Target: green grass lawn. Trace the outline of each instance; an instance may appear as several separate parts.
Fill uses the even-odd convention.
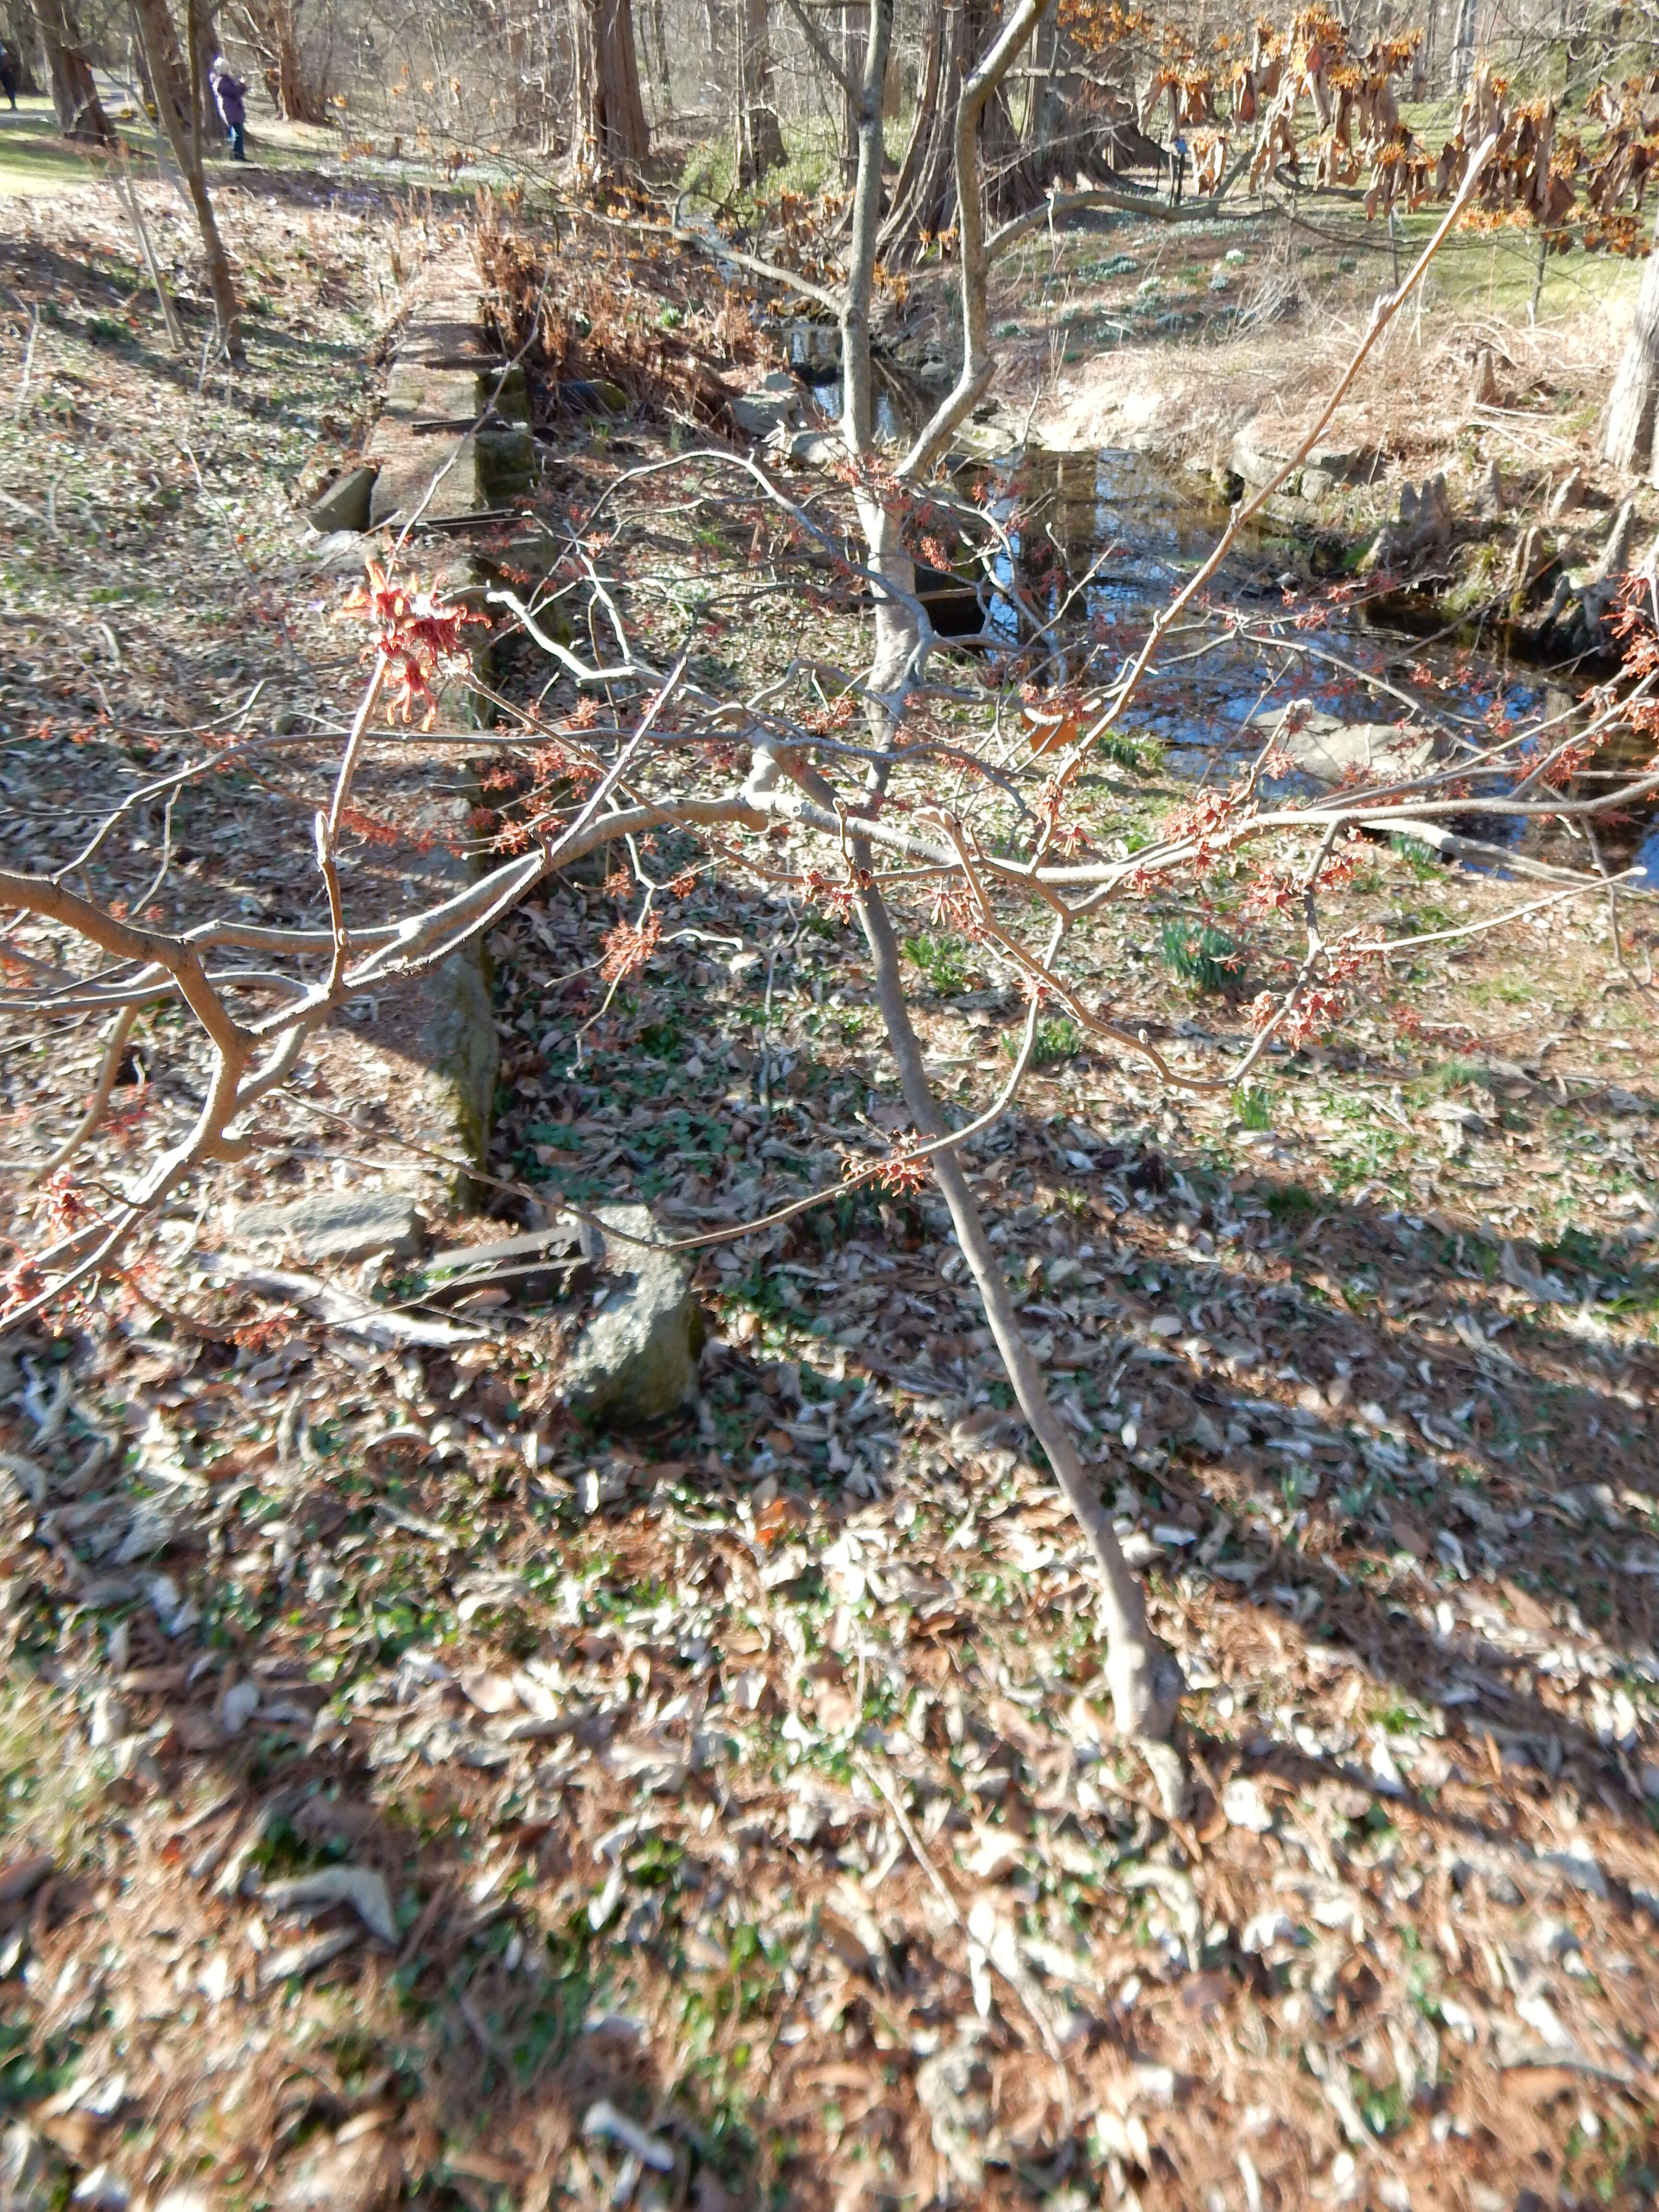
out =
[[[0,196],[46,197],[89,181],[104,173],[104,159],[94,148],[81,149],[61,138],[49,98],[21,97],[16,113],[0,105]],[[249,133],[250,159],[264,166],[310,169],[338,154],[338,133],[282,122],[265,115]],[[154,173],[155,140],[154,124],[106,99],[106,113],[125,141],[137,174]],[[216,139],[204,146],[210,180],[227,160],[223,144]],[[432,165],[434,178],[441,173],[437,164]]]
[[[54,113],[49,99],[21,97],[16,112],[0,107],[0,196],[46,196],[88,181],[94,171],[83,156],[59,137]]]

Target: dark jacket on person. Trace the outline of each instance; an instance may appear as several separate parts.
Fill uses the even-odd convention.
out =
[[[227,69],[213,74],[211,81],[215,103],[227,131],[234,131],[246,123],[245,94],[246,85]]]
[[[17,56],[4,43],[0,43],[0,94],[9,100],[15,100],[21,76]]]

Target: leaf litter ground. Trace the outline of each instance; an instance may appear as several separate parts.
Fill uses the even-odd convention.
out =
[[[1654,1064],[1650,1028],[1591,916],[1559,911],[1451,958],[1420,954],[1406,1023],[1382,1007],[1239,1104],[1170,1103],[1058,1032],[1015,1117],[969,1155],[1042,1355],[1187,1671],[1191,1805],[1173,1824],[1110,1729],[1084,1549],[1016,1425],[935,1206],[842,1200],[698,1263],[713,1331],[696,1412],[630,1440],[586,1436],[558,1407],[558,1365],[582,1304],[474,1301],[479,1342],[389,1352],[181,1273],[170,1296],[212,1335],[116,1292],[5,1364],[3,2071],[19,2187],[107,2203],[729,2203],[1570,2204],[1651,2194],[1656,1930]],[[505,1062],[491,1171],[529,1206],[638,1194],[680,1230],[738,1223],[875,1143],[893,1091],[857,951],[769,902],[700,881],[675,913],[687,931],[604,1014],[586,967],[617,910],[602,883],[556,886],[492,943]],[[288,399],[295,441],[234,463],[257,590],[166,427],[142,448],[158,364],[60,321],[35,346],[61,527],[69,484],[106,446],[141,462],[87,489],[108,550],[21,533],[9,562],[8,773],[32,790],[21,853],[55,852],[66,790],[103,803],[134,771],[96,715],[162,750],[299,661],[325,708],[348,696],[350,652],[300,617],[325,594],[283,494],[331,371]],[[1018,1001],[974,952],[916,934],[916,982],[936,1079],[965,1103],[995,1085]],[[1165,966],[1158,915],[1137,912],[1089,946],[1123,1008],[1193,1069],[1239,1018]],[[402,1102],[390,1092],[371,1134],[327,1064],[261,1119],[264,1149],[301,1186],[397,1148]],[[109,260],[70,207],[16,242],[14,292],[84,302]],[[9,1036],[6,1065],[15,1164],[40,1159],[66,1124],[65,1063]],[[1508,894],[1377,851],[1366,893],[1474,920]],[[248,205],[235,237],[364,346],[281,222]],[[149,591],[158,548],[243,615],[224,642]],[[221,451],[276,394],[258,350],[246,381],[170,403],[208,410]],[[87,1155],[108,1174],[189,1112],[184,1083]],[[327,233],[344,300],[392,216],[369,209]],[[249,895],[270,905],[283,845],[251,846]],[[15,437],[7,488],[35,507],[43,486]],[[268,1176],[240,1170],[213,1200],[265,1194]],[[1145,777],[1129,797],[1154,817],[1174,794]],[[21,1188],[12,1232],[25,1250],[40,1226]]]

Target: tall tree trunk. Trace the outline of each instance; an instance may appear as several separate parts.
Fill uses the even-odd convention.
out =
[[[926,158],[939,113],[939,88],[942,59],[945,0],[931,0],[923,21],[921,54],[917,75],[916,102],[906,149],[892,186],[890,205],[896,210],[908,204],[921,164]]]
[[[60,131],[67,137],[112,145],[115,137],[100,100],[70,0],[33,0],[55,112]]]
[[[1659,401],[1659,252],[1658,249],[1646,260],[1632,327],[1612,387],[1603,442],[1604,458],[1615,467],[1635,474],[1646,470],[1653,458],[1656,407]]]
[[[153,64],[147,52],[145,58],[145,71],[150,98],[159,107],[164,92],[174,112],[189,130],[192,117],[189,67],[171,11],[163,9],[157,27],[162,39],[159,68]]]
[[[210,64],[220,49],[215,0],[188,0],[187,33],[192,43],[187,49],[191,71],[192,122],[198,141],[216,141],[223,133],[212,100],[210,78]]]
[[[653,113],[659,125],[670,112],[667,61],[663,31],[661,0],[648,0],[641,39],[645,58],[647,76],[653,95]]]
[[[785,153],[775,103],[769,33],[767,0],[737,0],[737,181],[739,186],[752,185],[784,161]]]
[[[918,247],[924,234],[935,237],[951,228],[957,205],[954,132],[963,88],[998,18],[994,0],[964,0],[939,8],[937,27],[930,21],[925,36],[938,40],[936,73],[929,49],[924,52],[925,86],[931,81],[931,99],[918,106],[916,125],[880,236],[880,251],[890,260]],[[1026,174],[1016,132],[999,84],[988,99],[979,118],[977,153],[984,207],[993,216],[1013,213],[1042,192],[1037,173]]]
[[[649,27],[665,114],[672,113],[672,82],[667,50],[663,0],[649,0]]]
[[[291,0],[257,0],[248,9],[266,55],[265,82],[280,118],[319,125],[327,120],[324,88],[313,82],[307,68],[299,32],[298,10]]]
[[[1456,13],[1453,58],[1453,88],[1460,95],[1468,90],[1474,66],[1476,21],[1479,0],[1456,0]]]
[[[841,13],[840,36],[842,96],[841,162],[843,182],[849,186],[854,185],[858,173],[860,153],[860,86],[864,70],[867,41],[862,20],[867,11],[859,0],[844,0]]]
[[[174,159],[184,179],[196,215],[204,252],[221,343],[232,360],[240,362],[244,353],[238,325],[239,308],[232,274],[205,182],[198,142],[167,99],[157,99],[157,108]],[[133,0],[134,15],[153,82],[163,82],[164,39],[170,27],[166,0]]]
[[[1101,1578],[1102,1613],[1108,1632],[1107,1671],[1120,1731],[1141,1741],[1167,1803],[1178,1802],[1180,1762],[1166,1742],[1182,1686],[1179,1668],[1148,1627],[1140,1586],[1127,1565],[1110,1516],[1056,1413],[1039,1366],[1026,1341],[963,1168],[950,1153],[936,1155],[932,1167],[1024,1417],[1046,1451],[1057,1481],[1091,1547]],[[923,483],[955,427],[988,385],[995,367],[988,345],[988,267],[979,155],[985,113],[1018,52],[1030,39],[1037,15],[1035,0],[1011,0],[1001,33],[980,45],[965,45],[959,72],[960,96],[951,103],[967,361],[954,392],[899,466],[904,478]],[[895,0],[871,0],[870,36],[856,102],[859,154],[842,320],[843,363],[842,439],[855,460],[875,452],[869,314],[878,238],[883,144],[880,107]],[[868,786],[878,795],[886,785],[886,758],[925,659],[914,570],[902,533],[902,501],[874,483],[860,486],[854,498],[867,550],[866,566],[886,587],[875,593],[875,651],[866,680],[866,719],[873,751]],[[873,866],[869,839],[852,836],[856,908],[872,957],[879,1004],[908,1111],[921,1133],[941,1134],[941,1120],[906,1002],[898,945]],[[757,772],[775,776],[779,763],[757,748]],[[813,770],[793,768],[788,772],[806,788]],[[981,43],[992,23],[988,6],[980,17]]]
[[[16,60],[17,89],[20,95],[37,97],[41,88],[30,63],[30,52],[35,45],[38,29],[26,0],[7,0],[5,13],[7,41]]]
[[[714,88],[717,97],[720,90],[727,82],[725,58],[725,42],[720,15],[720,0],[704,0],[704,14],[706,32],[708,87]]]
[[[575,113],[573,150],[577,173],[590,179],[615,167],[639,163],[649,155],[649,133],[640,88],[630,0],[570,0],[574,66]]]

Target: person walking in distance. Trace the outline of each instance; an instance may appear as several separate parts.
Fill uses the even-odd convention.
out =
[[[211,64],[210,77],[214,102],[224,126],[234,161],[245,161],[246,84],[233,74],[224,56],[219,54]]]
[[[17,92],[20,77],[19,58],[4,41],[0,41],[0,93],[3,93],[13,112],[17,109]]]

